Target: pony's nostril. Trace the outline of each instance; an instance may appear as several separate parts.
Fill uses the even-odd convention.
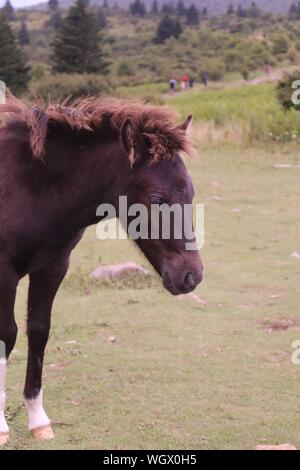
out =
[[[190,289],[194,287],[196,283],[195,280],[195,278],[193,274],[189,272],[185,277],[184,282],[184,286],[186,289]]]

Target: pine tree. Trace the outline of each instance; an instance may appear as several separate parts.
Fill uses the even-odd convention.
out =
[[[292,3],[290,7],[288,16],[290,20],[299,20],[300,18],[300,2],[297,3],[299,4]]]
[[[153,15],[157,15],[159,13],[159,9],[157,0],[153,0],[151,7],[151,12]]]
[[[20,92],[26,89],[29,78],[28,74],[29,70],[21,51],[17,44],[14,34],[3,13],[0,13],[0,52],[1,50],[0,59],[0,79],[14,92]]]
[[[240,3],[237,8],[237,13],[236,11],[237,16],[241,18],[245,18],[247,16],[247,12],[241,5]]]
[[[194,26],[199,24],[199,13],[195,5],[194,4],[190,4],[192,5],[187,9],[186,14],[186,24],[189,26]]]
[[[20,29],[18,35],[18,39],[21,46],[30,44],[30,38],[29,33],[27,27],[26,21],[24,20],[22,20]]]
[[[61,73],[107,73],[107,66],[106,57],[102,49],[102,45],[103,39],[100,35],[96,16],[91,12],[87,8],[85,0],[77,0],[75,5],[71,7],[65,19],[62,20],[61,26],[52,44],[53,50],[52,59],[54,71]]]
[[[10,1],[11,0],[6,0],[6,2],[2,9],[2,11],[4,15],[6,20],[9,21],[14,21],[15,19],[15,14],[14,9]]]
[[[59,1],[57,0],[49,0],[48,3],[48,7],[50,11],[54,11],[58,9],[59,5]]]
[[[261,13],[260,9],[258,7],[255,2],[252,2],[247,12],[247,16],[254,19],[259,18]]]
[[[205,5],[205,7],[203,7],[202,12],[202,17],[206,18],[208,15],[208,9]]]
[[[178,38],[182,32],[182,30],[180,22],[177,18],[173,18],[169,15],[165,14],[162,18],[158,26],[156,35],[155,40],[156,43],[164,43],[168,38],[173,37]]]
[[[179,17],[180,16],[185,16],[187,12],[187,10],[186,8],[183,0],[179,0],[176,7],[176,11]]]
[[[143,0],[134,0],[134,2],[130,4],[129,8],[131,13],[133,16],[137,16],[144,17],[146,13],[146,10]]]
[[[102,29],[106,27],[107,25],[107,23],[105,15],[103,11],[103,8],[99,7],[96,14],[97,18],[97,23],[99,28]]]
[[[227,13],[229,15],[231,15],[235,13],[235,11],[234,7],[232,3],[231,2],[228,6]]]
[[[289,9],[289,19],[291,20],[295,20],[297,17],[297,5],[294,3],[292,3]]]
[[[169,15],[172,15],[176,13],[175,10],[174,5],[171,3],[164,3],[161,9],[161,13]]]
[[[46,26],[51,26],[54,30],[58,30],[61,24],[61,15],[59,9],[59,1],[57,0],[49,0],[48,3],[48,10],[49,8],[51,14],[50,19],[47,23],[46,21]]]
[[[58,9],[54,11],[53,12],[48,23],[47,22],[47,27],[48,25],[51,27],[55,30],[57,30],[60,28],[61,24],[61,15],[59,10]]]

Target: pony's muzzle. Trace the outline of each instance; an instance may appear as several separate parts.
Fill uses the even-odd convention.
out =
[[[202,265],[195,269],[181,272],[179,276],[170,269],[164,271],[162,278],[164,287],[173,295],[186,294],[192,292],[199,284],[203,278],[203,270]]]

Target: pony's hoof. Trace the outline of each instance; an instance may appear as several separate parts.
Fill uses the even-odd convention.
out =
[[[7,444],[9,440],[9,434],[7,433],[0,433],[0,446],[3,446]]]
[[[49,440],[54,438],[55,437],[54,433],[50,424],[48,425],[36,428],[32,430],[31,429],[31,434],[35,439],[40,440]]]

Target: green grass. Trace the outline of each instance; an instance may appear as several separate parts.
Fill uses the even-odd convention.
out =
[[[152,83],[150,84],[143,84],[130,87],[126,86],[122,86],[118,87],[115,93],[121,98],[132,99],[136,99],[157,104],[164,104],[164,96],[162,96],[168,92],[168,83]]]
[[[196,84],[194,90],[183,93],[179,91],[173,96],[169,96],[166,84],[162,83],[147,85],[140,85],[129,87],[119,87],[116,92],[117,96],[133,99],[138,99],[157,104],[166,104],[174,107],[184,116],[193,114],[194,130],[193,135],[199,146],[219,148],[225,144],[231,147],[238,146],[243,148],[248,147],[263,147],[267,144],[270,150],[276,150],[278,143],[293,143],[298,145],[300,140],[300,112],[292,109],[288,113],[280,106],[276,94],[276,84],[270,83],[255,85],[248,83],[240,84],[240,82],[224,82],[220,83],[211,83],[208,89]]]
[[[300,251],[298,210],[300,202],[299,170],[273,168],[276,162],[300,163],[299,152],[267,153],[263,151],[215,151],[209,150],[188,163],[195,183],[198,202],[206,201],[206,242],[202,252],[205,268],[205,280],[196,293],[208,302],[202,306],[189,297],[177,299],[164,292],[158,280],[128,286],[92,286],[87,279],[90,271],[100,263],[115,263],[131,260],[147,265],[135,247],[126,241],[99,242],[96,238],[94,229],[90,229],[73,254],[70,272],[57,297],[54,310],[51,338],[47,349],[44,386],[45,406],[54,423],[56,438],[50,442],[39,443],[30,438],[26,429],[26,416],[21,397],[26,357],[25,326],[26,280],[20,284],[16,309],[20,331],[15,351],[11,357],[8,376],[8,416],[11,432],[10,449],[217,449],[251,449],[258,444],[272,444],[289,442],[300,448],[299,426],[300,368],[291,363],[292,342],[300,337],[300,331],[294,328],[271,332],[261,326],[265,322],[271,324],[282,318],[299,319],[299,259],[291,257],[291,252]],[[113,344],[107,340],[112,335],[117,338]]]
[[[233,88],[219,89],[212,88],[197,90],[189,94],[178,94],[172,101],[173,105],[177,106],[181,112],[185,113],[189,112],[192,113],[196,121],[209,121],[213,120],[220,124],[224,123],[220,116],[224,117],[224,122],[226,121],[248,120],[250,116],[258,117],[263,112],[268,114],[279,110],[274,94],[274,86],[269,84],[252,87],[253,86],[243,86],[239,88]]]
[[[245,140],[252,145],[258,142],[284,142],[299,139],[300,119],[300,113],[297,111],[285,112],[280,106],[277,100],[274,84],[263,84],[255,86],[250,85],[237,87],[230,87],[222,89],[218,89],[212,88],[207,90],[197,89],[193,92],[188,94],[179,94],[174,98],[169,100],[183,115],[192,114],[195,121],[201,123],[210,122],[219,128],[231,126],[234,123],[242,127]]]

